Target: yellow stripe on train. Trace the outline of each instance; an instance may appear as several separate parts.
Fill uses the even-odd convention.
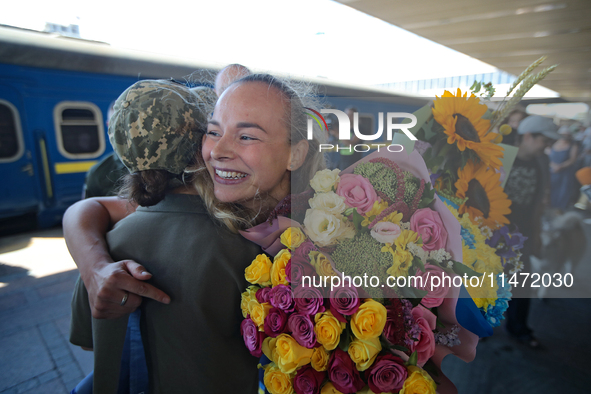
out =
[[[71,162],[55,163],[55,174],[65,174],[72,173],[87,172],[93,165],[97,163],[97,161],[81,161],[77,162]]]

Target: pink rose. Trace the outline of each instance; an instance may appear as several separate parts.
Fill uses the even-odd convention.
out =
[[[427,309],[420,305],[412,309],[412,315],[421,330],[421,334],[415,339],[419,339],[415,343],[413,351],[417,351],[418,360],[417,361],[417,365],[421,367],[432,357],[435,351],[435,345],[436,345],[433,331],[436,327],[436,316]]]
[[[423,249],[427,251],[438,250],[445,247],[447,240],[448,234],[444,226],[439,213],[428,208],[423,208],[416,211],[410,219],[411,230],[417,233],[421,236],[423,243]]]
[[[326,372],[319,372],[315,370],[310,365],[306,365],[298,370],[296,375],[294,379],[294,390],[296,394],[319,394],[320,392],[321,386],[326,376]]]
[[[427,295],[422,299],[421,304],[428,308],[438,307],[442,304],[444,299],[448,295],[450,281],[448,282],[443,278],[449,277],[440,267],[426,263],[425,266],[426,273],[417,269],[416,275],[422,277],[422,282],[423,286],[418,288],[427,291]]]
[[[336,389],[343,393],[354,393],[362,389],[365,385],[354,363],[346,352],[337,347],[333,352],[329,361],[328,374],[329,381],[331,381]]]
[[[358,213],[363,214],[370,210],[378,199],[377,195],[369,180],[360,175],[346,174],[341,177],[336,192],[339,196],[345,198],[345,202],[348,206],[357,208]]]
[[[402,359],[392,354],[387,354],[378,357],[372,366],[367,370],[366,375],[369,387],[374,393],[397,392],[402,388],[403,384],[407,377],[407,370]]]
[[[259,331],[255,323],[249,318],[242,320],[241,327],[241,334],[246,346],[251,354],[256,357],[261,357],[262,353],[262,345],[265,338],[265,333]]]
[[[379,242],[382,243],[388,243],[393,244],[395,239],[401,234],[401,230],[398,225],[390,222],[380,222],[374,226],[371,230],[371,236]]]

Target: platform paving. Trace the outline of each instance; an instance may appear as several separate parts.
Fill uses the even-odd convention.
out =
[[[92,353],[84,351],[68,342],[70,318],[70,301],[73,288],[78,273],[65,247],[60,228],[46,231],[35,232],[0,238],[0,394],[30,393],[47,394],[69,393],[83,377],[93,369]]]

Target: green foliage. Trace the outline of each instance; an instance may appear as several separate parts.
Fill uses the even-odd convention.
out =
[[[474,82],[470,88],[471,92],[480,97],[489,98],[493,97],[495,92],[495,88],[493,86],[491,82],[485,84],[485,83],[474,81]],[[482,88],[482,93],[481,91]]]
[[[405,364],[407,366],[416,366],[417,364],[418,359],[418,355],[417,351],[414,351],[411,355],[408,360]]]
[[[469,267],[459,262],[455,261],[453,261],[453,266],[452,268],[455,273],[461,276],[467,275],[468,277],[477,276],[479,277],[483,275],[482,273],[479,273],[475,271]]]
[[[356,207],[355,210],[353,212],[353,223],[356,230],[358,232],[360,231],[362,227],[361,224],[364,219],[364,217],[360,214],[358,213]]]
[[[347,324],[345,330],[341,333],[340,340],[338,346],[342,351],[347,352],[351,342],[352,334],[350,326],[350,324]]]

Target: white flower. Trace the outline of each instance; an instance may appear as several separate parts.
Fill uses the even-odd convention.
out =
[[[422,247],[418,245],[413,242],[409,242],[407,245],[407,249],[415,256],[419,257],[424,264],[426,264],[429,253],[422,248]]]
[[[307,209],[304,221],[304,230],[311,240],[321,246],[328,246],[343,238],[353,238],[355,234],[355,230],[351,227],[343,220],[341,215],[334,215],[324,211],[315,209]]]
[[[487,239],[491,238],[493,234],[492,230],[488,227],[486,226],[484,226],[480,228],[481,232]]]
[[[330,192],[316,194],[315,197],[309,200],[309,204],[312,209],[316,209],[321,210],[335,215],[340,214],[346,210],[345,199],[332,191],[328,191]]]
[[[436,261],[436,262],[441,263],[443,262],[451,259],[451,256],[445,249],[441,248],[442,249],[431,251],[429,253],[429,258]]]
[[[400,236],[401,232],[400,226],[396,224],[389,222],[380,222],[375,225],[371,230],[371,236],[379,242],[384,244],[386,243],[393,244],[395,239],[396,239]]]
[[[310,182],[310,184],[314,190],[318,193],[330,192],[333,188],[336,189],[337,183],[340,178],[338,174],[341,173],[339,169],[330,170],[328,169],[324,169],[316,173]]]
[[[511,275],[519,272],[522,270],[523,270],[524,266],[523,262],[519,261],[517,261],[514,266],[514,268],[509,271]]]

